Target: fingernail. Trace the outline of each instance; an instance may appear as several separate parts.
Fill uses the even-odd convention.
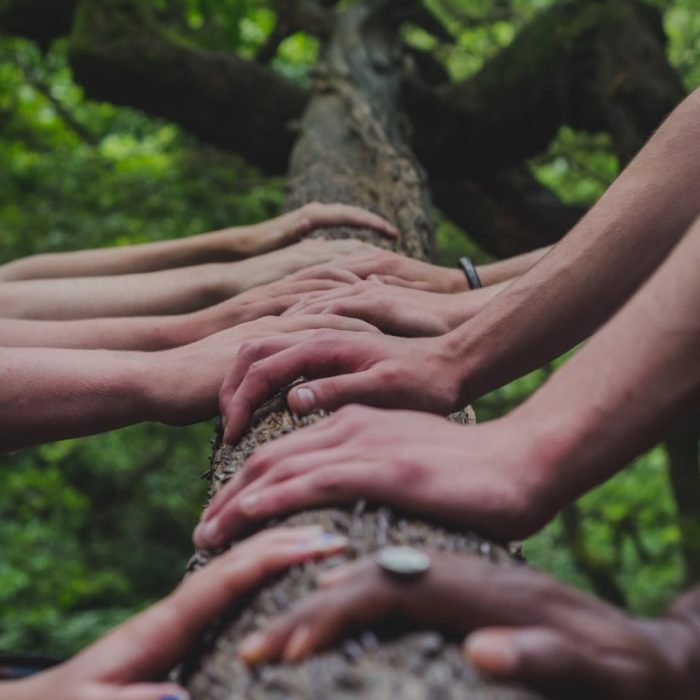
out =
[[[505,675],[512,674],[517,670],[519,656],[516,647],[501,635],[486,634],[473,634],[467,639],[464,650],[464,654],[471,663],[481,670],[493,675]]]
[[[292,636],[286,646],[284,651],[283,656],[286,661],[293,662],[300,660],[306,653],[311,631],[309,626],[305,625],[299,627],[293,632]]]
[[[216,544],[219,534],[217,520],[210,520],[212,521],[203,522],[198,525],[195,530],[194,537],[195,541],[200,542],[210,546]]]
[[[314,392],[310,389],[306,387],[302,387],[295,390],[295,400],[301,410],[305,411],[309,411],[313,409],[316,403]]]
[[[310,549],[317,551],[324,551],[337,549],[346,547],[348,543],[348,539],[343,536],[330,533],[324,533],[307,541],[306,546]]]
[[[169,694],[160,696],[159,700],[190,700],[190,696],[187,692],[183,690],[183,691],[176,694]]]
[[[241,504],[241,510],[247,515],[253,515],[255,511],[260,499],[257,494],[250,494],[242,499]]]
[[[255,665],[265,658],[266,650],[266,636],[260,632],[255,632],[246,637],[241,643],[238,650],[238,655],[249,665]]]

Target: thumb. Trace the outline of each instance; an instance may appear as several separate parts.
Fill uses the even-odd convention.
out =
[[[296,413],[307,413],[318,409],[333,410],[350,403],[360,403],[370,405],[377,405],[376,400],[381,396],[381,392],[371,370],[367,370],[362,372],[320,379],[304,383],[292,389],[289,393],[287,399],[289,407]]]
[[[464,655],[477,669],[491,676],[511,681],[521,681],[541,689],[560,692],[571,691],[577,698],[582,691],[592,692],[596,689],[618,685],[619,670],[595,653],[589,650],[582,641],[576,641],[563,633],[542,627],[521,629],[494,628],[479,630],[468,637],[464,646]]]

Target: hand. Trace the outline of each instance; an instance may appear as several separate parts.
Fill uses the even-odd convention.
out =
[[[191,313],[173,317],[174,330],[169,346],[173,347],[191,343],[230,327],[258,319],[265,316],[278,316],[311,294],[333,291],[347,286],[353,280],[353,275],[343,272],[338,279],[324,278],[326,279],[294,280],[286,278],[253,288],[215,305]]]
[[[327,204],[316,202],[311,202],[293,211],[254,226],[252,235],[246,238],[245,255],[256,255],[285,246],[302,238],[314,229],[326,227],[347,226],[372,229],[392,238],[396,238],[400,233],[395,227],[383,218],[362,208],[344,204]]]
[[[387,284],[441,293],[451,293],[469,290],[462,270],[447,268],[416,260],[400,254],[375,248],[369,251],[359,251],[356,255],[333,261],[333,265],[323,265],[312,267],[297,273],[296,279],[308,279],[314,277],[324,277],[332,267],[338,267],[351,272],[363,279],[371,278]]]
[[[153,420],[172,425],[184,425],[212,418],[217,414],[218,404],[217,398],[223,382],[241,345],[248,339],[271,335],[277,338],[280,333],[297,333],[300,339],[329,328],[360,333],[364,336],[371,336],[380,332],[369,324],[360,320],[324,315],[292,317],[265,317],[221,331],[196,342],[160,352],[136,353],[141,370],[138,375],[145,377],[146,387],[133,392],[137,395],[146,397],[141,420]]]
[[[406,411],[382,411],[352,405],[313,426],[273,441],[256,450],[243,469],[215,496],[193,535],[198,547],[219,547],[253,522],[304,509],[365,499],[484,531],[502,539],[520,538],[535,531],[555,513],[544,499],[545,472],[533,458],[527,439],[510,432],[504,440],[504,428],[498,420],[467,428],[438,417]]]
[[[477,630],[465,641],[464,655],[478,670],[503,681],[523,683],[556,697],[605,699],[654,700],[663,697],[685,700],[697,699],[698,630],[693,631],[689,620],[665,618],[652,623],[636,620],[607,605],[524,566],[501,566],[479,559],[441,552],[430,552],[432,567],[424,577],[414,582],[396,582],[382,572],[373,557],[328,571],[320,580],[321,590],[243,642],[239,651],[244,660],[252,664],[279,658],[294,662],[330,644],[344,633],[372,626],[387,618],[407,619],[419,625],[463,636]]]
[[[248,341],[242,347],[220,391],[220,408],[224,424],[224,439],[230,443],[243,432],[252,414],[262,402],[300,376],[311,378],[324,377],[297,386],[289,392],[287,399],[291,409],[303,414],[320,408],[332,410],[351,402],[388,408],[399,407],[444,414],[458,408],[462,381],[462,364],[455,356],[450,336],[426,339],[408,339],[362,333],[325,330],[309,334],[291,334]]]
[[[470,297],[469,293],[449,295],[380,283],[376,280],[358,282],[352,285],[343,285],[331,290],[321,290],[309,293],[285,310],[284,315],[324,313],[357,318],[368,321],[385,333],[409,337],[442,335],[452,330],[465,320],[468,313]]]
[[[162,700],[166,698],[183,699],[188,697],[184,689],[169,683],[158,682],[183,656],[207,626],[228,609],[242,596],[249,593],[279,571],[307,560],[342,551],[347,543],[342,538],[325,534],[317,527],[269,529],[252,537],[216,559],[202,570],[189,577],[169,596],[119,627],[68,662],[29,679],[11,684],[12,700],[51,698],[55,700]]]
[[[245,289],[275,281],[308,268],[331,263],[340,265],[345,258],[371,255],[380,249],[356,239],[307,239],[283,249],[247,259],[245,263]],[[230,274],[230,263],[217,266],[219,274],[224,275],[219,283],[227,297],[242,292],[240,279],[232,278]],[[296,281],[314,279],[330,279],[352,283],[361,279],[348,269],[335,268],[325,274],[308,277],[290,278]]]

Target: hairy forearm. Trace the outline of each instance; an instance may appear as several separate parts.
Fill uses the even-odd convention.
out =
[[[19,348],[0,348],[0,380],[3,388],[0,397],[0,451],[6,451],[53,440],[89,435],[143,421],[150,417],[149,376],[154,368],[148,360],[151,354],[107,351]]]
[[[245,257],[251,247],[250,242],[256,235],[256,226],[223,229],[222,230],[185,238],[125,246],[36,255],[10,262],[0,268],[0,281],[78,277],[93,277],[157,271],[214,262],[223,262]]]
[[[496,262],[478,266],[477,271],[483,286],[486,287],[496,284],[509,281],[524,274],[543,258],[545,254],[549,252],[551,246],[531,251],[527,253]]]
[[[511,285],[471,321],[455,331],[453,337],[455,354],[464,358],[463,399],[472,399],[536,368],[574,346],[607,320],[653,272],[678,241],[700,211],[696,185],[700,178],[700,91],[695,91],[669,118],[603,197],[574,229],[530,270]]]
[[[504,420],[521,432],[524,440],[537,445],[533,476],[542,482],[542,514],[546,517],[609,477],[640,453],[660,440],[672,424],[694,407],[700,396],[700,318],[697,313],[697,300],[700,296],[700,219],[659,269],[622,309],[565,365],[537,392]]]

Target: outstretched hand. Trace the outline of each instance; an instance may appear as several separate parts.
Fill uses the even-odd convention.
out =
[[[477,295],[463,294],[449,295],[407,287],[401,287],[382,283],[377,280],[363,280],[353,284],[339,286],[333,289],[318,289],[306,293],[285,311],[284,315],[327,313],[365,320],[386,333],[401,336],[414,337],[442,335],[452,330],[470,315],[470,298]],[[321,278],[313,280],[319,283],[333,280]],[[297,284],[313,281],[300,279]]]
[[[653,700],[664,697],[686,700],[697,698],[698,630],[694,630],[690,619],[669,616],[653,622],[637,620],[593,598],[523,566],[496,565],[484,560],[441,552],[430,552],[431,569],[423,578],[412,582],[398,582],[383,573],[373,556],[327,571],[320,579],[321,590],[243,642],[239,653],[250,665],[281,658],[293,662],[329,645],[345,633],[369,628],[390,617],[466,637],[464,655],[478,670],[503,681],[523,683],[557,697],[642,700]]]
[[[256,255],[282,247],[299,240],[315,229],[326,227],[346,226],[372,229],[390,238],[396,238],[399,234],[398,229],[382,217],[359,207],[340,203],[327,204],[316,202],[311,202],[299,208],[268,221],[263,222],[253,227],[253,235],[249,237],[245,252],[246,255]]]
[[[321,330],[313,333],[290,334],[252,340],[243,344],[221,389],[219,398],[224,427],[224,439],[230,443],[242,434],[253,412],[274,393],[301,376],[312,379],[290,390],[287,398],[290,408],[300,414],[319,409],[335,409],[351,402],[386,408],[405,408],[445,414],[459,407],[463,368],[455,358],[450,337],[408,339],[367,333]]]
[[[122,625],[71,660],[46,672],[26,680],[10,684],[8,700],[35,700],[39,698],[51,698],[55,700],[143,700],[184,699],[188,697],[184,689],[172,684],[159,682],[182,657],[205,629],[240,598],[262,584],[267,578],[288,567],[312,559],[342,551],[347,543],[343,538],[326,534],[318,526],[267,530],[250,538],[216,559],[202,570],[189,577],[169,596]]]
[[[408,411],[383,411],[351,405],[317,424],[271,442],[256,450],[241,471],[213,498],[193,536],[199,547],[218,547],[248,527],[251,523],[309,508],[352,502],[361,499],[388,504],[399,509],[483,530],[504,540],[529,535],[556,512],[548,498],[552,481],[539,473],[539,464],[524,438],[518,451],[513,449],[513,440],[503,441],[503,428],[495,421],[472,427],[454,425],[440,417]]]
[[[349,271],[363,279],[372,279],[387,284],[440,293],[454,293],[468,290],[466,279],[461,270],[435,265],[408,257],[402,254],[379,249],[360,251],[356,254],[335,260],[330,264],[325,263],[302,270],[294,275],[298,279],[321,278],[334,273],[334,269],[340,268]]]

